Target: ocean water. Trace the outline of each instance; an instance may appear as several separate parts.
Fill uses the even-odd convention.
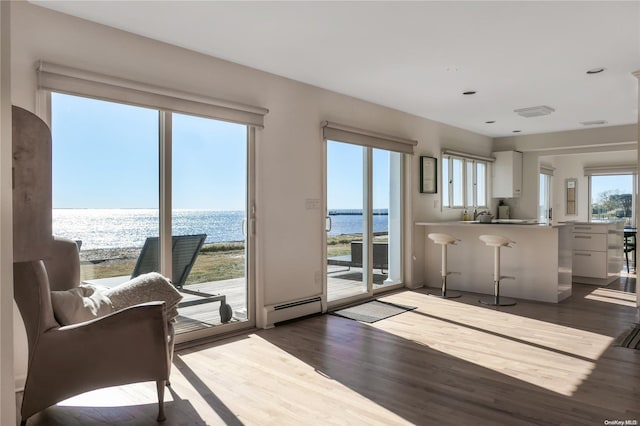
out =
[[[133,247],[141,247],[148,236],[159,236],[159,224],[158,211],[153,209],[53,209],[53,234],[82,241],[82,249],[103,249]],[[238,241],[244,240],[242,231],[244,211],[174,210],[173,215],[172,231],[173,235],[207,234],[206,243]],[[362,215],[360,210],[336,210],[330,212],[332,227],[329,236],[362,232]],[[373,218],[374,232],[386,232],[388,228],[386,211],[375,211]]]

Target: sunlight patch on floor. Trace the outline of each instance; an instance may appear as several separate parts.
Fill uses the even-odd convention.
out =
[[[119,407],[139,405],[142,403],[157,404],[157,391],[155,382],[145,382],[143,383],[137,383],[124,386],[116,386],[107,388],[103,388],[88,392],[72,397],[57,404],[58,406],[79,407]],[[166,391],[164,402],[173,400],[170,392]]]
[[[338,411],[353,410],[354,400],[359,400],[356,405],[359,409],[351,414],[362,419],[363,424],[377,423],[373,419],[379,419],[387,424],[407,424],[406,420],[362,394],[323,371],[321,367],[312,365],[256,334],[251,334],[248,338],[179,355],[180,359],[190,368],[196,371],[211,371],[211,376],[201,377],[207,386],[206,392],[211,392],[233,412],[248,404],[252,405],[252,417],[239,419],[250,424],[266,424],[274,413],[274,406],[280,418],[299,419],[301,424],[312,415],[317,419],[318,424],[335,422],[335,413],[329,412],[319,415],[315,407],[309,405],[310,399],[323,406],[332,406]],[[328,353],[329,358],[345,356],[344,352]],[[240,371],[237,367],[238,362],[244,366]],[[343,408],[343,401],[347,402]]]
[[[446,354],[482,367],[563,395],[571,396],[594,369],[595,362],[610,345],[614,339],[608,336],[526,317],[522,315],[432,297],[419,303],[420,308],[397,317],[393,320],[403,323],[394,331],[393,321],[377,323],[376,327],[414,341]],[[409,298],[392,298],[395,303],[415,304],[416,300]],[[414,332],[406,333],[407,323],[415,323]]]
[[[616,304],[623,306],[636,307],[636,294],[622,291],[605,288],[598,288],[593,291],[585,296],[585,299],[592,300],[609,303]]]

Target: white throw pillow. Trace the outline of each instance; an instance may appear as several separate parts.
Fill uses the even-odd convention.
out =
[[[103,292],[97,291],[95,287],[90,285],[81,285],[66,291],[51,291],[51,298],[54,314],[59,323],[63,325],[68,325],[82,322],[94,319],[114,312],[112,301]]]

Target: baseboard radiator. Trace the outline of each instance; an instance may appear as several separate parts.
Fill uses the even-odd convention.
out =
[[[309,298],[277,305],[264,306],[264,328],[272,328],[276,323],[313,314],[322,312],[322,298],[319,296]]]

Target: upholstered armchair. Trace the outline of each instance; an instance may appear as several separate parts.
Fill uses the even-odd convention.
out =
[[[173,339],[173,331],[167,321],[163,302],[152,302],[133,306],[93,320],[62,327],[55,318],[52,306],[50,290],[67,290],[79,284],[79,259],[76,242],[64,239],[54,239],[50,259],[14,263],[14,296],[25,324],[29,349],[28,370],[21,410],[22,424],[32,415],[58,402],[74,395],[99,388],[145,381],[156,381],[157,385],[159,406],[158,421],[164,421],[163,403],[164,389],[169,377]]]

